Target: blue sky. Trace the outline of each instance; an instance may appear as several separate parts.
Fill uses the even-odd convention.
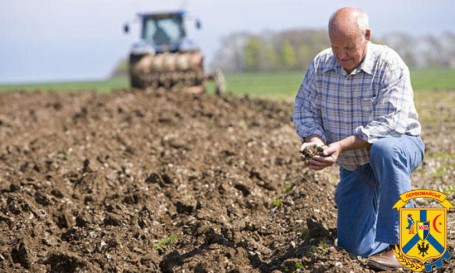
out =
[[[455,33],[455,0],[377,0],[373,1],[355,0],[345,1],[325,0],[188,0],[184,1],[170,0],[163,1],[147,0],[0,0],[0,83],[102,79],[108,76],[115,64],[127,55],[131,46],[138,38],[139,25],[134,22],[136,12],[157,11],[185,8],[189,13],[202,21],[202,29],[198,31],[190,28],[190,35],[201,47],[209,63],[220,46],[220,38],[236,31],[245,31],[256,33],[268,30],[276,31],[293,28],[326,28],[328,17],[337,9],[344,6],[353,6],[362,8],[368,13],[373,34],[379,36],[386,33],[399,31],[417,35],[450,31]],[[130,22],[132,30],[128,35],[123,34],[122,27],[125,22]]]

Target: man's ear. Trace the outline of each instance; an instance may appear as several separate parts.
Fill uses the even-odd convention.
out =
[[[365,34],[365,39],[368,41],[370,41],[371,35],[371,30],[370,29],[366,29]]]

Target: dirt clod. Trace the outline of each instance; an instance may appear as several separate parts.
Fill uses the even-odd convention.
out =
[[[329,147],[325,145],[319,145],[315,144],[313,145],[309,145],[304,148],[301,152],[301,153],[306,160],[310,160],[313,157],[317,155],[321,156],[325,156],[323,152],[325,152],[323,151]]]

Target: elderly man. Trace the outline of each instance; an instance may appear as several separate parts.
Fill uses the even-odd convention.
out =
[[[411,189],[410,175],[423,160],[424,146],[420,138],[421,128],[413,101],[413,94],[408,68],[396,52],[387,47],[370,42],[371,32],[368,26],[368,17],[362,10],[354,8],[342,8],[331,16],[328,27],[331,47],[318,54],[307,71],[295,100],[293,118],[297,132],[303,142],[301,150],[310,145],[327,145],[322,156],[315,156],[305,163],[313,170],[321,170],[336,163],[340,166],[340,181],[335,192],[335,200],[338,210],[337,228],[338,232],[338,245],[352,254],[370,258],[368,264],[377,270],[388,270],[401,267],[391,249],[399,241],[398,226],[398,212],[391,207],[399,200],[400,194]]]

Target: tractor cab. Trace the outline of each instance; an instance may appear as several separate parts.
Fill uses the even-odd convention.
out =
[[[174,13],[150,14],[140,14],[142,21],[142,25],[141,38],[153,46],[157,52],[168,51],[172,52],[179,51],[180,44],[186,37],[186,35],[183,23],[183,12],[178,12]]]
[[[168,52],[177,52],[188,51],[197,49],[197,46],[192,41],[187,38],[185,27],[185,11],[179,10],[180,11],[153,13],[142,13],[138,14],[142,26],[141,33],[141,42],[137,45],[142,48],[145,44],[153,49],[153,51],[157,53]],[[200,23],[196,20],[196,28],[200,28]],[[126,24],[125,28],[125,32],[129,32],[129,28]]]

